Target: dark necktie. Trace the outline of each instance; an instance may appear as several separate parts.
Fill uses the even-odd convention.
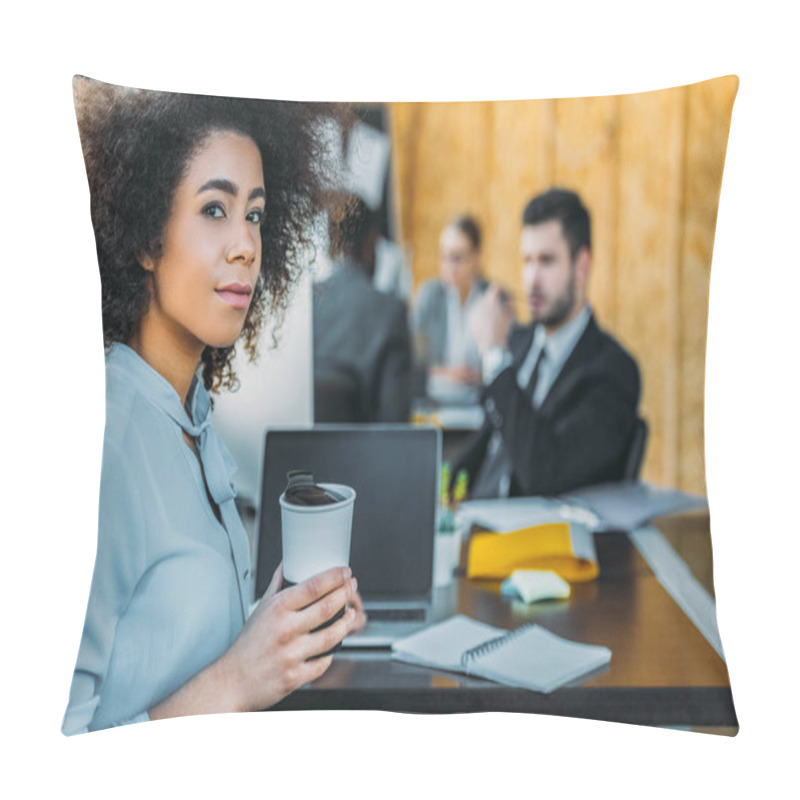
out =
[[[470,495],[473,499],[498,497],[501,493],[501,488],[505,479],[511,475],[511,465],[509,457],[502,442],[499,432],[495,432],[487,446],[487,452],[483,462],[476,476]],[[545,347],[542,347],[536,361],[535,366],[525,390],[525,394],[533,405],[533,396],[538,380],[541,365],[546,355]]]
[[[534,405],[534,396],[539,376],[541,366],[546,354],[546,348],[543,346],[540,351],[526,389],[526,394]]]

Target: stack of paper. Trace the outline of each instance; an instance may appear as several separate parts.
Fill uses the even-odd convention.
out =
[[[639,480],[598,485],[567,494],[560,498],[526,497],[468,501],[460,505],[459,512],[465,519],[491,530],[505,532],[544,523],[563,522],[583,525],[595,530],[604,529],[632,530],[662,515],[707,508],[707,498],[672,488],[657,486]]]
[[[602,484],[572,493],[563,499],[568,502],[586,506],[596,513],[604,528],[631,531],[660,516],[708,508],[707,498],[671,488],[658,486],[638,481]]]

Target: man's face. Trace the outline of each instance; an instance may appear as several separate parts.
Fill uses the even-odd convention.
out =
[[[523,226],[521,238],[521,252],[523,264],[523,283],[533,322],[543,324],[549,333],[573,317],[583,307],[586,278],[588,271],[588,251],[581,250],[573,260],[559,220],[550,220],[539,224]]]

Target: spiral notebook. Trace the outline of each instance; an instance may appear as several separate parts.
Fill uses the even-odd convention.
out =
[[[579,679],[607,665],[611,658],[611,651],[605,647],[578,643],[562,638],[535,624],[526,625],[511,632],[477,621],[462,615],[455,615],[416,634],[395,642],[392,648],[393,658],[410,663],[476,676],[508,685],[546,693]]]

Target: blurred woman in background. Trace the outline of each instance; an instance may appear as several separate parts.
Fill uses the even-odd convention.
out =
[[[477,299],[482,295],[488,285],[481,272],[481,231],[476,219],[467,215],[459,215],[452,219],[443,230],[440,237],[440,278],[427,281],[420,286],[411,314],[417,364],[425,371],[426,393],[430,398],[442,402],[473,402],[477,399],[481,378],[481,365],[480,356],[470,331],[469,316]]]

